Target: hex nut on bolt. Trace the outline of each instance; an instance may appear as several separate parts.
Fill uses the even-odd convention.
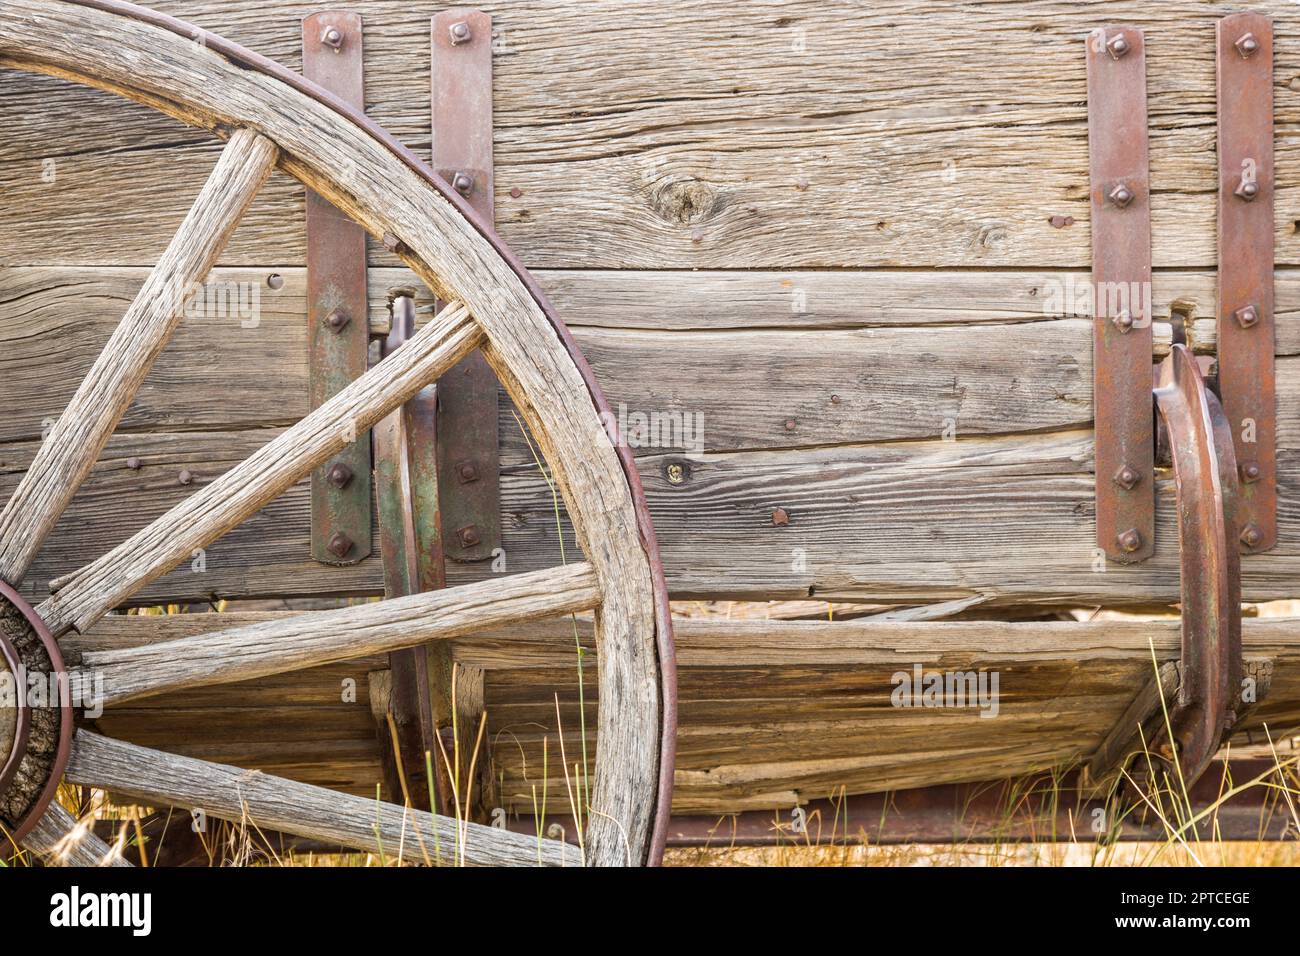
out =
[[[1135,527],[1121,533],[1117,539],[1119,545],[1122,550],[1127,553],[1132,553],[1137,551],[1142,545],[1142,538],[1140,533]]]
[[[1243,58],[1248,58],[1258,51],[1260,45],[1258,39],[1254,37],[1253,33],[1248,32],[1239,38],[1234,45]]]
[[[341,49],[344,41],[344,34],[336,27],[331,26],[326,29],[322,35],[321,42],[325,45],[337,51]]]
[[[353,470],[345,463],[339,462],[331,466],[328,470],[326,476],[328,482],[334,487],[341,490],[345,488],[352,480],[354,476]]]
[[[469,461],[460,462],[456,467],[457,473],[459,479],[462,484],[467,484],[479,480],[480,475],[477,468],[473,462]]]
[[[456,530],[457,538],[462,548],[470,548],[479,544],[481,539],[476,525],[470,525]]]
[[[1244,464],[1241,469],[1241,478],[1244,483],[1252,483],[1257,481],[1262,477],[1262,472],[1260,466],[1254,463]]]
[[[1113,58],[1117,60],[1126,55],[1130,51],[1130,46],[1126,38],[1122,35],[1117,35],[1109,40],[1106,45],[1107,49]]]
[[[1249,328],[1255,326],[1259,320],[1259,315],[1258,311],[1254,305],[1249,305],[1235,311],[1234,316],[1239,324],[1244,328]]]
[[[328,551],[340,559],[346,557],[353,547],[353,541],[345,534],[341,532],[336,532],[330,538],[326,546]]]
[[[1133,328],[1135,323],[1131,312],[1127,310],[1123,310],[1112,318],[1112,322],[1122,334],[1126,334]]]
[[[453,188],[459,193],[463,195],[467,195],[472,191],[474,183],[473,178],[467,173],[458,171],[454,174],[452,182]]]
[[[1243,180],[1233,194],[1246,201],[1252,201],[1259,195],[1259,186],[1256,180]]]
[[[472,30],[467,22],[461,21],[450,26],[449,31],[450,39],[453,45],[458,45],[472,40]]]
[[[333,331],[337,333],[341,332],[350,322],[350,316],[344,311],[340,309],[333,309],[327,316],[325,320],[326,325]]]
[[[1242,531],[1240,537],[1241,542],[1248,548],[1255,548],[1262,544],[1264,537],[1263,531],[1256,525],[1252,523],[1247,525]]]

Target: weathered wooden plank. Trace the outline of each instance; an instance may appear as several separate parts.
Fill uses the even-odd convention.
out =
[[[706,0],[605,0],[576,7],[549,0],[485,4],[496,25],[495,85],[497,196],[501,234],[533,264],[546,266],[703,267],[1044,264],[1082,266],[1087,260],[1087,154],[1081,38],[1098,23],[1131,22],[1148,34],[1155,259],[1157,265],[1211,265],[1214,260],[1214,19],[1236,9],[1232,4],[1171,0],[1148,10],[1115,1],[1076,6],[1019,0],[978,18],[954,0],[875,3],[794,1],[732,6],[722,15]],[[0,235],[41,257],[22,261],[145,262],[162,247],[156,218],[176,217],[176,193],[157,191],[159,182],[190,184],[206,140],[168,121],[53,81],[4,76],[5,124],[0,182],[17,201],[0,210]],[[366,5],[368,112],[418,149],[428,149],[427,72],[409,65],[427,61],[427,12],[398,0],[373,0]],[[313,5],[289,0],[168,0],[155,5],[299,68],[298,23]],[[1292,222],[1300,218],[1299,143],[1284,133],[1300,119],[1300,101],[1285,83],[1300,72],[1293,7],[1284,0],[1262,0],[1254,8],[1277,17],[1278,262],[1300,260]],[[300,196],[270,195],[231,249],[229,262],[302,261]],[[54,158],[60,171],[56,189],[40,180],[42,158]],[[120,229],[122,211],[133,210],[132,229]]]

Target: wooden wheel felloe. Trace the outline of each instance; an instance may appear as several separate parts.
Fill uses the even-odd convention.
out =
[[[399,350],[259,451],[103,556],[50,585],[53,593],[32,615],[53,636],[86,629],[148,584],[255,513],[476,348],[481,349],[534,433],[568,508],[587,563],[254,627],[232,629],[132,650],[88,654],[70,674],[73,693],[101,674],[109,701],[264,675],[460,635],[487,625],[594,609],[599,643],[600,706],[594,786],[583,856],[589,864],[655,863],[661,850],[671,791],[674,696],[671,633],[654,539],[631,458],[602,423],[603,399],[585,363],[531,279],[499,241],[428,168],[373,124],[294,74],[203,31],[137,7],[105,0],[0,0],[0,66],[44,72],[114,92],[228,139],[224,153],[186,219],[0,515],[0,577],[16,586],[95,461],[183,313],[184,290],[203,280],[267,176],[277,167],[330,201],[392,247],[447,305]],[[368,848],[376,847],[375,804],[309,786],[149,750],[73,729],[67,713],[58,728],[70,748],[65,779],[151,800]],[[461,829],[464,863],[576,863],[576,849],[483,827]],[[379,814],[385,846],[424,861],[427,846],[455,844],[456,821],[394,807]],[[30,845],[46,849],[72,822],[55,804],[27,823]]]

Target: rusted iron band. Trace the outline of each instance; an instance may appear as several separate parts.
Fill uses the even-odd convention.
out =
[[[540,286],[495,230],[422,160],[379,125],[332,94],[272,60],[225,39],[173,17],[118,0],[62,0],[67,3],[133,19],[197,41],[243,69],[252,70],[283,83],[328,108],[370,136],[440,193],[460,215],[492,245],[497,255],[523,283],[569,353],[590,394],[594,410],[607,424],[616,421],[589,365]],[[640,476],[629,446],[613,428],[612,440],[626,476],[638,519],[641,541],[650,565],[655,596],[656,632],[661,680],[661,734],[659,788],[648,863],[657,864],[662,858],[670,812],[675,762],[677,711],[675,651],[666,579]]]
[[[48,778],[40,794],[10,835],[12,842],[19,843],[34,828],[56,797],[69,759],[74,731],[74,716],[67,680],[67,670],[59,645],[45,623],[36,612],[9,584],[0,579],[0,596],[18,610],[37,634],[50,659],[50,675],[62,675],[63,679],[58,682],[61,697],[59,707],[60,717],[59,740]]]
[[[1241,550],[1252,554],[1274,548],[1277,539],[1274,278],[1273,36],[1271,19],[1256,13],[1238,13],[1222,19],[1217,26],[1217,91],[1219,182],[1218,219],[1218,356],[1221,396],[1231,429],[1241,477]]]
[[[8,756],[0,767],[0,794],[4,793],[12,782],[26,753],[31,729],[31,716],[30,709],[27,705],[23,679],[25,668],[17,650],[4,634],[0,634],[0,652],[12,678],[16,713],[14,738]]]
[[[448,371],[439,381],[436,455],[445,555],[452,560],[464,562],[489,560],[502,545],[499,468],[499,387],[496,375],[477,351]],[[492,55],[492,16],[477,10],[453,9],[436,14],[431,20],[432,104],[432,166],[486,222],[494,222]]]
[[[367,243],[365,231],[315,192],[306,190],[307,305],[310,408],[315,409],[364,374],[368,367],[369,335],[367,287]],[[313,559],[329,565],[354,565],[372,553],[371,444],[362,435],[313,472],[311,480],[311,546]],[[338,10],[309,15],[302,20],[303,74],[358,109],[364,109],[363,26],[360,15]]]
[[[1098,545],[1112,561],[1128,563],[1143,561],[1153,555],[1155,527],[1154,455],[1150,387],[1153,341],[1151,322],[1151,242],[1144,36],[1140,30],[1126,27],[1096,29],[1086,38],[1087,56],[1094,333],[1095,490]]]
[[[1216,397],[1207,389],[1194,355],[1183,345],[1175,344],[1160,368],[1160,380],[1155,392],[1157,407],[1170,452],[1175,478],[1181,564],[1182,674],[1177,703],[1170,718],[1184,780],[1194,780],[1204,771],[1230,726],[1241,672],[1241,586],[1236,524],[1238,486],[1230,429]]]

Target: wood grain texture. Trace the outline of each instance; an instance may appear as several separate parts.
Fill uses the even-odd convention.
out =
[[[416,594],[334,611],[324,611],[232,629],[221,629],[200,636],[124,650],[87,652],[72,676],[74,686],[103,687],[102,699],[107,703],[119,703],[142,696],[272,675],[471,634],[477,629],[515,621],[532,621],[598,607],[601,597],[590,565],[581,564],[515,576],[450,589]]]
[[[681,718],[675,812],[725,813],[745,808],[785,808],[847,788],[852,792],[1026,773],[1088,759],[1119,721],[1152,672],[1152,645],[1159,660],[1174,660],[1180,647],[1178,620],[1096,620],[1089,622],[838,622],[678,619],[677,626]],[[371,796],[379,776],[372,731],[364,707],[339,708],[336,677],[327,669],[305,672],[292,708],[276,708],[274,679],[201,689],[193,703],[183,694],[109,707],[98,726],[134,743],[310,779]],[[483,668],[494,759],[504,784],[503,803],[529,815],[535,791],[563,801],[565,783],[557,759],[561,730],[570,759],[581,747],[573,626],[566,620],[494,629],[452,643],[457,664]],[[1275,685],[1236,738],[1261,740],[1265,725],[1276,739],[1300,725],[1300,625],[1294,619],[1247,619],[1243,630],[1246,655],[1276,660]],[[982,718],[973,710],[894,708],[892,676],[917,664],[934,671],[996,670],[1000,676],[998,718]],[[204,614],[167,617],[111,617],[75,640],[124,646],[201,632]],[[590,728],[599,710],[599,692],[590,676],[597,651],[589,616],[581,616],[577,628],[586,652],[586,720]],[[551,773],[540,774],[545,749]],[[216,739],[200,740],[206,726]]]
[[[166,250],[66,408],[48,431],[33,463],[0,514],[0,577],[12,583],[20,582],[44,540],[86,476],[184,314],[186,305],[224,248],[239,221],[275,165],[277,149],[270,141],[250,130],[235,131],[216,166]]]
[[[41,617],[56,635],[72,628],[83,630],[110,609],[250,516],[436,378],[474,348],[480,336],[464,305],[453,302],[394,356],[357,380],[245,461],[110,552],[52,586],[55,593],[41,605]]]
[[[580,862],[577,850],[564,844],[443,817],[362,798],[342,795],[317,787],[212,763],[176,756],[114,740],[84,730],[77,732],[67,774],[68,781],[110,790],[164,805],[198,809],[218,818],[354,847],[387,859],[482,866],[574,865]]]
[[[56,800],[49,808],[24,840],[26,848],[39,856],[49,865],[84,867],[110,866],[125,867],[131,865],[87,828],[81,827],[72,815]]]
[[[719,8],[705,0],[599,0],[576,7],[556,0],[499,0],[481,5],[495,20],[496,201],[501,235],[534,266],[635,268],[998,265],[1084,266],[1088,260],[1087,154],[1084,63],[1079,39],[1100,23],[1130,23],[1148,34],[1155,259],[1157,266],[1214,264],[1214,20],[1239,9],[1231,3],[1172,0],[1142,10],[1116,0],[1084,5],[1022,0],[972,12],[956,0],[895,0],[872,4],[792,0]],[[51,261],[147,263],[156,255],[180,209],[178,197],[155,190],[160,181],[192,186],[211,142],[162,119],[54,81],[9,75],[2,78],[7,111],[0,177],[18,202],[0,212],[0,233]],[[367,111],[421,152],[429,148],[427,20],[431,11],[399,0],[369,0],[366,5]],[[1262,0],[1251,8],[1276,18],[1278,262],[1300,261],[1298,143],[1285,133],[1300,119],[1300,100],[1290,85],[1300,72],[1294,7],[1285,0]],[[154,6],[232,38],[295,69],[300,67],[299,21],[316,7],[301,0],[155,0]],[[302,262],[301,193],[285,188],[270,191],[229,253],[230,262]],[[116,237],[100,197],[109,191],[136,214],[139,227]],[[39,181],[43,156],[59,164],[59,188]]]
[[[653,581],[629,486],[579,369],[526,284],[501,257],[489,238],[472,229],[452,204],[380,141],[284,83],[236,64],[201,44],[149,25],[76,6],[8,0],[3,7],[15,16],[0,21],[0,59],[111,89],[204,129],[253,126],[281,147],[282,168],[388,244],[437,295],[468,304],[485,335],[483,353],[532,429],[574,518],[575,532],[602,585],[602,682],[619,706],[605,708],[600,733],[605,757],[597,772],[586,859],[599,865],[646,861],[659,771],[659,677]],[[110,587],[86,603],[83,619],[101,613],[129,592]],[[41,56],[24,62],[25,51],[40,47]],[[57,618],[62,631],[76,616]]]

